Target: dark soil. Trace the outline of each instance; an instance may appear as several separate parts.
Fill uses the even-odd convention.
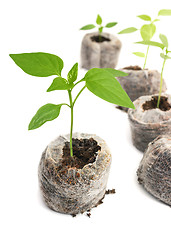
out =
[[[93,138],[89,138],[91,139],[72,139],[73,143],[73,157],[70,156],[70,143],[68,142],[66,142],[64,147],[63,148],[63,160],[61,166],[62,170],[74,167],[78,169],[82,169],[87,164],[95,162],[97,154],[98,151],[102,149],[101,148]]]
[[[158,108],[157,107],[158,96],[153,96],[151,100],[150,101],[146,101],[143,105],[143,107],[142,105],[144,111],[147,110],[154,109]],[[161,96],[160,100],[159,109],[163,111],[167,111],[171,109],[171,105],[168,102],[168,98],[163,96]]]
[[[129,66],[122,69],[133,70],[142,70],[142,68],[136,65],[137,66]]]
[[[110,39],[102,36],[97,35],[99,36],[92,36],[91,39],[93,42],[97,42],[100,43],[106,41],[108,41],[109,43]]]

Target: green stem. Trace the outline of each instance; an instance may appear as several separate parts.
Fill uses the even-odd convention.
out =
[[[145,62],[144,63],[143,69],[145,69],[147,58],[149,49],[149,45],[148,45],[146,54],[145,58]]]
[[[73,150],[72,141],[73,127],[73,106],[72,97],[71,90],[68,90],[69,99],[70,103],[71,113],[71,120],[70,135],[70,156],[73,157]]]
[[[75,83],[74,87],[81,82],[85,81],[84,77],[83,79],[82,79],[79,81]]]
[[[75,104],[75,103],[79,96],[86,87],[86,84],[79,92],[75,98],[73,102],[73,107]]]
[[[159,108],[161,95],[162,91],[163,79],[163,73],[164,67],[166,60],[167,59],[164,59],[161,73],[160,85],[160,89],[157,103],[157,108]]]

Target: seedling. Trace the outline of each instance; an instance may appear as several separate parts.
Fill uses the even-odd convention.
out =
[[[108,23],[104,26],[102,26],[102,19],[100,15],[98,13],[96,20],[96,24],[98,25],[90,24],[86,25],[81,28],[80,30],[88,30],[93,29],[97,27],[98,28],[99,36],[99,42],[101,42],[101,35],[103,31],[104,28],[111,28],[115,26],[116,24],[117,26],[117,22],[112,22]]]
[[[167,59],[171,59],[171,57],[167,54],[171,53],[171,51],[168,50],[168,40],[166,36],[162,34],[160,34],[159,37],[161,41],[161,43],[153,41],[145,40],[147,41],[136,42],[139,44],[143,44],[143,45],[159,47],[161,50],[162,48],[162,53],[160,53],[160,57],[163,59],[163,63],[161,72],[160,87],[158,99],[157,106],[157,108],[159,108],[161,95],[163,82],[163,74],[165,63]]]
[[[151,18],[149,15],[142,15],[136,16],[139,18],[145,21],[149,22],[149,24],[145,24],[139,29],[138,29],[134,27],[127,28],[119,32],[118,34],[122,34],[131,33],[138,31],[140,31],[140,35],[141,35],[143,41],[150,41],[154,35],[156,31],[156,27],[155,23],[158,21],[160,21],[159,17],[162,16],[171,16],[171,9],[163,9],[158,12],[158,17],[153,20]],[[145,69],[150,45],[147,46],[146,54],[145,54],[141,52],[133,52],[133,54],[139,57],[145,58],[144,62],[143,69]]]
[[[74,64],[74,65],[68,73],[67,78],[64,78],[60,75],[63,68],[63,60],[57,56],[49,53],[39,52],[35,53],[9,54],[14,61],[24,72],[33,76],[42,77],[46,77],[50,76],[57,75],[50,86],[46,91],[49,92],[56,90],[65,90],[68,92],[69,100],[69,104],[67,103],[53,104],[49,103],[39,108],[39,109],[32,119],[29,125],[28,129],[31,130],[38,128],[48,121],[54,120],[59,116],[60,112],[62,106],[66,106],[70,108],[71,112],[70,142],[70,155],[73,156],[72,140],[73,126],[73,112],[75,104],[78,98],[85,88],[86,88],[94,94],[99,97],[108,102],[116,104],[122,106],[130,108],[134,108],[134,106],[130,99],[119,83],[115,77],[126,76],[127,74],[123,72],[108,68],[101,69],[95,68],[88,71],[85,75],[83,79],[77,81],[78,69],[78,63]],[[78,93],[73,100],[72,91],[81,81],[84,85]]]

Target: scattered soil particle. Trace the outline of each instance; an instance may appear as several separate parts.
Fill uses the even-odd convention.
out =
[[[111,194],[115,194],[115,192],[116,194],[115,189],[111,189],[111,191],[109,188],[108,191],[107,189],[105,193],[106,195]]]
[[[153,96],[151,100],[150,101],[146,101],[142,106],[144,111],[147,110],[154,109],[158,108],[157,107],[158,96]],[[167,111],[171,109],[171,105],[168,103],[168,99],[167,97],[161,96],[160,100],[159,109],[163,111]]]
[[[76,214],[72,214],[71,216],[74,217],[76,217]]]
[[[62,170],[66,170],[69,168],[74,168],[81,169],[86,165],[90,163],[92,163],[96,160],[97,152],[102,149],[101,148],[93,138],[89,138],[91,139],[72,139],[73,143],[73,157],[70,156],[70,143],[68,142],[66,142],[63,148],[63,160],[60,167],[61,167]],[[79,172],[78,175],[77,177],[79,177]]]
[[[109,43],[110,39],[103,36],[98,36],[100,35],[96,36],[92,36],[91,39],[93,42],[97,42],[100,43],[106,41],[108,41]]]
[[[87,213],[86,215],[90,218],[91,217],[91,213]]]
[[[129,66],[122,69],[133,70],[142,70],[142,68],[136,65],[134,66]]]

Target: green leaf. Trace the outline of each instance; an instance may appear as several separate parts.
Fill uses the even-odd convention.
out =
[[[152,24],[147,24],[142,26],[140,30],[141,35],[143,40],[151,40],[151,39],[155,33],[156,31],[156,26],[155,25],[151,23]]]
[[[117,22],[109,22],[111,23],[107,23],[105,27],[108,28],[114,27],[116,24],[117,26]]]
[[[164,45],[161,43],[160,43],[153,41],[146,40],[146,41],[135,42],[137,43],[135,44],[141,44],[145,45],[158,47],[162,49],[164,48]]]
[[[89,24],[84,26],[79,30],[89,30],[95,28],[96,26],[92,24]]]
[[[55,55],[47,53],[40,52],[36,52],[34,53],[30,53],[14,54],[10,54],[10,56],[14,61],[24,72],[33,76],[41,77],[45,77],[53,75],[61,75],[61,72],[63,68],[63,63],[62,59]]]
[[[102,33],[103,29],[103,27],[100,27],[99,30],[100,33]]]
[[[132,102],[126,93],[123,89],[118,81],[113,77],[111,73],[103,69],[102,69],[95,68],[88,71],[85,76],[86,84],[87,88],[94,94],[99,97],[111,103],[113,103],[121,106],[130,108],[134,108],[134,106]]]
[[[119,32],[118,34],[125,34],[134,32],[138,30],[137,28],[131,27],[129,28],[127,28]]]
[[[158,12],[158,16],[171,16],[171,9],[163,9]]]
[[[157,19],[153,20],[153,22],[161,21],[159,20],[161,19]]]
[[[151,17],[147,15],[138,15],[140,16],[136,16],[145,21],[151,21]]]
[[[128,76],[128,74],[122,71],[116,70],[117,69],[107,68],[102,68],[107,71],[113,75],[113,77],[121,77]]]
[[[38,128],[44,124],[45,122],[54,120],[54,119],[58,117],[60,113],[60,111],[62,104],[57,105],[53,104],[47,104],[45,105],[40,108],[39,109],[32,119],[29,125],[28,130],[32,130]]]
[[[76,81],[78,74],[78,63],[75,63],[71,69],[68,73],[67,78],[69,82],[70,83],[74,83],[72,82]]]
[[[171,57],[168,56],[163,54],[162,52],[160,55],[163,59],[171,59]]]
[[[47,90],[47,92],[53,91],[56,90],[69,90],[73,85],[72,83],[68,84],[66,80],[67,79],[65,79],[61,77],[58,77],[54,79],[51,85]]]
[[[165,47],[168,48],[168,42],[167,38],[164,34],[160,34],[159,37]]]
[[[141,52],[133,52],[133,54],[139,57],[143,57],[144,59],[145,55],[145,54]]]
[[[98,14],[96,19],[96,23],[99,25],[103,24],[102,23],[102,19],[100,15]]]

